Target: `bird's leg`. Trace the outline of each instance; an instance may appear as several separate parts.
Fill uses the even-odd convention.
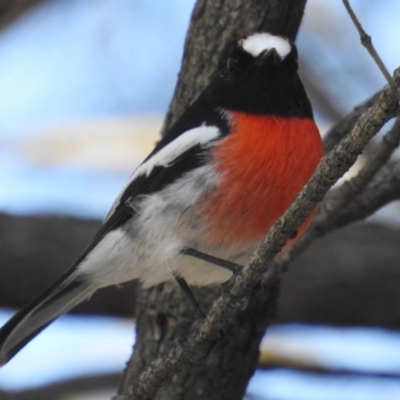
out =
[[[174,277],[176,281],[181,288],[189,302],[195,314],[195,318],[198,319],[203,319],[205,318],[205,314],[201,308],[199,304],[189,287],[185,279],[179,276],[175,275],[174,276]]]
[[[196,319],[205,319],[205,314],[199,304],[189,287],[185,279],[179,276],[173,275],[176,281],[183,291],[189,302],[191,306],[194,311]],[[179,346],[186,352],[186,357],[192,362],[196,362],[206,358],[215,343],[205,347],[202,351],[196,351],[188,347],[185,343],[184,338],[179,338],[178,341]]]
[[[206,254],[189,247],[184,247],[180,252],[185,255],[194,257],[202,260],[216,265],[229,270],[233,272],[233,276],[225,283],[221,286],[222,294],[230,300],[228,304],[230,307],[238,309],[245,309],[247,306],[249,301],[248,296],[234,296],[229,293],[229,288],[231,280],[236,275],[243,269],[242,265],[238,264],[225,260]]]
[[[194,257],[202,260],[216,265],[229,270],[235,275],[239,273],[243,269],[242,265],[238,264],[225,260],[206,254],[189,247],[184,247],[180,252],[185,255]]]

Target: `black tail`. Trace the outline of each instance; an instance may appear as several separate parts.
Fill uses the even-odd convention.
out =
[[[31,340],[54,320],[62,314],[66,312],[91,295],[94,290],[93,286],[87,281],[78,276],[76,270],[65,276],[32,302],[15,314],[0,330],[0,366],[5,364],[22,348]]]

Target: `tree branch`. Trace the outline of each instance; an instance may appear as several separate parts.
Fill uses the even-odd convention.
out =
[[[396,164],[390,167],[382,168],[400,142],[400,121],[397,119],[393,127],[384,137],[378,149],[358,175],[342,185],[328,193],[310,227],[298,241],[287,250],[278,256],[274,262],[274,270],[283,272],[293,260],[307,248],[314,239],[336,228],[366,217],[385,204],[398,196],[399,189],[394,180],[398,178]],[[364,114],[374,114],[373,110],[384,98],[387,87],[380,95],[375,106]],[[364,129],[357,123],[353,129]],[[397,80],[400,74],[398,69],[395,76]],[[378,123],[383,125],[386,121],[382,120]],[[383,174],[377,174],[383,168]],[[397,114],[395,108],[392,116]],[[376,179],[371,180],[375,175]]]
[[[294,202],[270,231],[244,269],[232,282],[231,295],[239,298],[247,295],[261,280],[264,274],[264,281],[270,283],[276,280],[277,272],[273,267],[272,260],[286,242],[308,216],[316,205],[330,188],[348,169],[355,161],[365,146],[386,122],[395,115],[398,105],[397,97],[389,86],[386,86],[375,104],[362,115],[349,136],[345,137],[321,162],[315,173]],[[205,320],[201,325],[191,329],[185,348],[179,347],[172,350],[165,356],[155,361],[141,374],[132,394],[132,399],[141,399],[152,398],[161,384],[172,377],[174,373],[181,369],[193,353],[206,354],[218,338],[220,332],[228,329],[229,323],[233,317],[238,311],[229,307],[229,300],[221,295],[213,304]],[[400,70],[396,70],[395,75],[396,82],[400,81]]]
[[[397,94],[398,98],[400,98],[400,89],[395,83],[393,79],[382,60],[372,43],[371,36],[367,34],[361,24],[353,10],[348,0],[343,0],[343,3],[359,34],[362,45],[365,47],[373,59],[383,75],[389,84],[392,88]]]

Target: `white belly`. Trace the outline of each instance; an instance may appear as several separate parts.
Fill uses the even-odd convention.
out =
[[[228,270],[194,258],[180,254],[180,250],[186,246],[226,260],[244,264],[254,250],[256,245],[240,247],[236,246],[206,246],[202,240],[207,224],[199,218],[196,208],[197,201],[214,182],[216,178],[212,168],[207,165],[187,174],[172,185],[162,191],[144,196],[132,205],[135,214],[129,222],[116,230],[109,232],[81,264],[78,270],[96,283],[97,287],[112,285],[139,278],[145,288],[173,279],[173,273],[185,278],[188,284],[200,286],[223,283],[233,274]]]

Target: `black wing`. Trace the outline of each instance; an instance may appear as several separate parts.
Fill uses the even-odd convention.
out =
[[[121,194],[112,211],[106,219],[91,243],[80,256],[74,265],[79,264],[86,256],[101,240],[107,233],[119,227],[129,220],[135,212],[129,201],[140,195],[150,194],[159,191],[179,178],[187,172],[203,165],[206,161],[205,153],[206,151],[202,145],[195,145],[179,155],[174,161],[167,166],[154,166],[149,175],[144,174],[138,176],[133,180],[129,184]],[[200,96],[186,112],[181,117],[157,144],[153,150],[142,164],[149,160],[163,148],[187,131],[194,128],[204,125],[217,127],[220,131],[221,137],[226,135],[229,130],[229,122],[224,116],[223,110],[213,109],[208,103],[204,96]]]

